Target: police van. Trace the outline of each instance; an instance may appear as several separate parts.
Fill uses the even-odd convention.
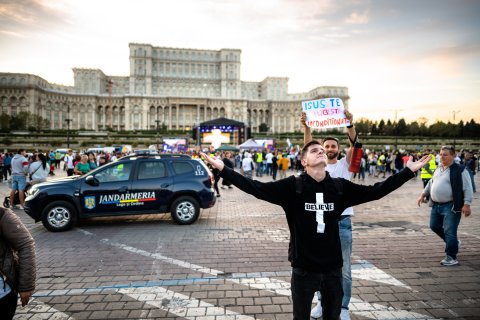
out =
[[[42,221],[44,227],[51,231],[64,231],[73,227],[78,220],[83,218],[140,214],[154,214],[170,212],[173,219],[177,224],[184,225],[192,224],[199,218],[200,210],[212,207],[215,203],[216,199],[213,188],[214,179],[212,174],[203,162],[186,155],[165,154],[148,154],[138,155],[134,154],[100,167],[82,176],[77,176],[62,178],[43,183],[35,184],[27,193],[24,207],[27,214],[37,222]]]

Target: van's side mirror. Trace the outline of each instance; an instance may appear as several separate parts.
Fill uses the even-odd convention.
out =
[[[98,186],[99,184],[98,178],[97,180],[93,175],[89,175],[91,176],[86,177],[85,182],[90,185],[93,186]]]

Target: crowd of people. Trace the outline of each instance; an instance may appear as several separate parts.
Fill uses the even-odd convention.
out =
[[[245,150],[239,152],[207,150],[201,152],[190,150],[185,152],[194,158],[203,158],[210,167],[214,177],[214,188],[217,197],[221,197],[219,183],[223,177],[221,189],[232,189],[234,185],[257,198],[283,206],[290,231],[289,259],[292,265],[293,319],[319,318],[348,320],[352,285],[351,270],[353,205],[375,200],[387,195],[410,179],[420,176],[423,183],[423,190],[417,200],[418,205],[427,202],[431,208],[430,227],[445,243],[445,257],[440,263],[444,266],[456,265],[461,242],[456,236],[462,214],[467,217],[471,214],[470,205],[476,189],[474,177],[479,168],[478,155],[468,150],[457,152],[453,146],[444,146],[438,151],[426,149],[422,152],[388,151],[366,151],[360,160],[358,172],[350,172],[353,144],[358,138],[353,125],[347,127],[349,147],[342,150],[340,141],[334,137],[325,137],[320,141],[314,140],[303,114],[301,121],[304,126],[304,148]],[[12,209],[15,204],[14,197],[18,192],[19,204],[15,207],[22,210],[28,186],[47,181],[48,176],[55,176],[58,170],[64,170],[68,176],[85,174],[109,162],[113,162],[126,155],[121,153],[68,152],[64,154],[55,151],[27,153],[23,148],[14,153],[0,153],[0,181],[8,181],[11,185],[10,202]],[[22,267],[17,280],[9,278],[9,270],[0,270],[0,309],[8,311],[9,317],[14,315],[18,293],[23,305],[27,304],[35,286],[35,254],[33,238],[11,210],[0,209],[0,259],[9,259],[5,252],[12,249],[21,256]],[[369,186],[349,182],[356,179],[363,182],[366,175],[377,180],[375,185]],[[273,183],[263,183],[252,178],[265,176],[272,178]],[[20,225],[18,233],[11,233],[7,227],[13,224]],[[316,291],[318,302],[313,310],[309,308]],[[353,123],[353,115],[346,113],[347,118]]]
[[[333,137],[324,137],[321,142],[314,140],[303,114],[301,121],[304,128],[304,146],[302,150],[280,155],[278,151],[243,152],[235,155],[235,163],[241,174],[224,165],[221,155],[201,154],[219,175],[242,190],[258,198],[281,206],[285,212],[290,231],[289,257],[292,267],[292,279],[293,319],[316,318],[350,320],[349,305],[352,287],[351,269],[353,205],[379,199],[419,174],[422,178],[424,189],[418,199],[418,205],[428,200],[431,208],[430,228],[445,242],[445,258],[439,262],[444,266],[453,266],[458,264],[457,256],[461,242],[457,237],[457,230],[462,215],[468,217],[471,213],[470,207],[475,189],[473,177],[479,168],[478,160],[469,150],[458,155],[454,147],[445,145],[436,153],[428,149],[423,152],[366,152],[360,160],[358,172],[353,175],[349,168],[352,157],[352,149],[357,137],[353,124],[353,115],[345,112],[351,124],[346,128],[350,147],[342,154],[339,140]],[[270,184],[251,179],[254,171],[258,177],[267,174],[276,180],[275,170],[282,166],[281,159],[285,159],[285,169],[304,171],[298,176],[292,174]],[[380,180],[372,186],[356,185],[348,181],[357,178],[365,180],[365,173]],[[318,304],[310,311],[310,307],[315,291],[318,297]]]
[[[298,174],[302,172],[303,168],[300,161],[301,151],[293,147],[288,150],[275,148],[258,150],[242,150],[238,152],[232,152],[204,150],[207,153],[221,159],[227,157],[227,152],[229,158],[234,164],[234,168],[238,169],[246,176],[251,178],[255,176],[260,177],[265,175],[272,177],[272,181],[278,178],[286,178],[287,173]],[[423,151],[406,151],[402,150],[388,151],[377,151],[365,150],[361,159],[359,172],[351,173],[351,178],[361,181],[365,181],[366,176],[373,178],[385,178],[402,170],[411,156],[415,161],[426,155],[432,155],[432,159],[431,163],[427,165],[427,169],[415,173],[415,177],[421,176],[422,180],[429,179],[440,162],[440,152],[428,148]],[[454,161],[465,166],[469,173],[473,184],[475,175],[480,169],[479,158],[479,154],[469,150],[461,150],[455,154]],[[346,156],[346,150],[339,150],[338,160]],[[196,158],[199,158],[196,151],[186,152]]]

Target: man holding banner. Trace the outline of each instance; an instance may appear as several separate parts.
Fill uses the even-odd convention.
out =
[[[254,196],[259,199],[281,206],[285,213],[290,233],[290,241],[288,251],[288,257],[292,267],[291,286],[294,320],[310,320],[310,310],[315,291],[322,290],[323,320],[337,320],[341,313],[343,292],[342,285],[342,252],[339,233],[338,222],[345,208],[382,198],[414,177],[414,173],[429,161],[431,157],[424,157],[416,162],[410,160],[404,170],[372,186],[354,184],[348,180],[331,178],[326,170],[327,160],[326,150],[319,142],[312,140],[302,148],[301,163],[307,173],[300,178],[293,176],[275,181],[263,182],[246,178],[224,165],[221,160],[202,153],[202,158],[213,167],[219,170],[222,177],[229,180],[241,190]]]
[[[351,175],[348,169],[352,158],[352,144],[356,139],[356,133],[353,123],[353,116],[348,110],[344,109],[342,100],[337,98],[303,102],[301,122],[304,128],[304,145],[313,140],[309,125],[315,127],[326,128],[346,126],[350,148],[347,149],[346,156],[339,160],[338,159],[340,148],[338,139],[331,137],[324,138],[322,144],[326,151],[327,159],[328,157],[326,168],[332,178],[343,178],[350,181]],[[340,317],[341,320],[350,320],[348,307],[351,297],[352,286],[351,265],[352,241],[352,227],[351,218],[354,214],[352,207],[348,207],[343,212],[338,222],[343,261],[342,274],[342,282],[343,292],[342,307]],[[311,317],[316,319],[321,317],[323,313],[320,291],[317,292],[318,302],[311,312]]]

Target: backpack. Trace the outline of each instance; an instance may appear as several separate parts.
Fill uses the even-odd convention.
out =
[[[296,177],[295,178],[295,189],[297,194],[302,194],[303,192],[303,180],[305,177],[306,173],[303,173]],[[332,178],[333,183],[335,188],[337,192],[340,196],[343,194],[343,185],[340,180],[341,179],[336,178]]]

